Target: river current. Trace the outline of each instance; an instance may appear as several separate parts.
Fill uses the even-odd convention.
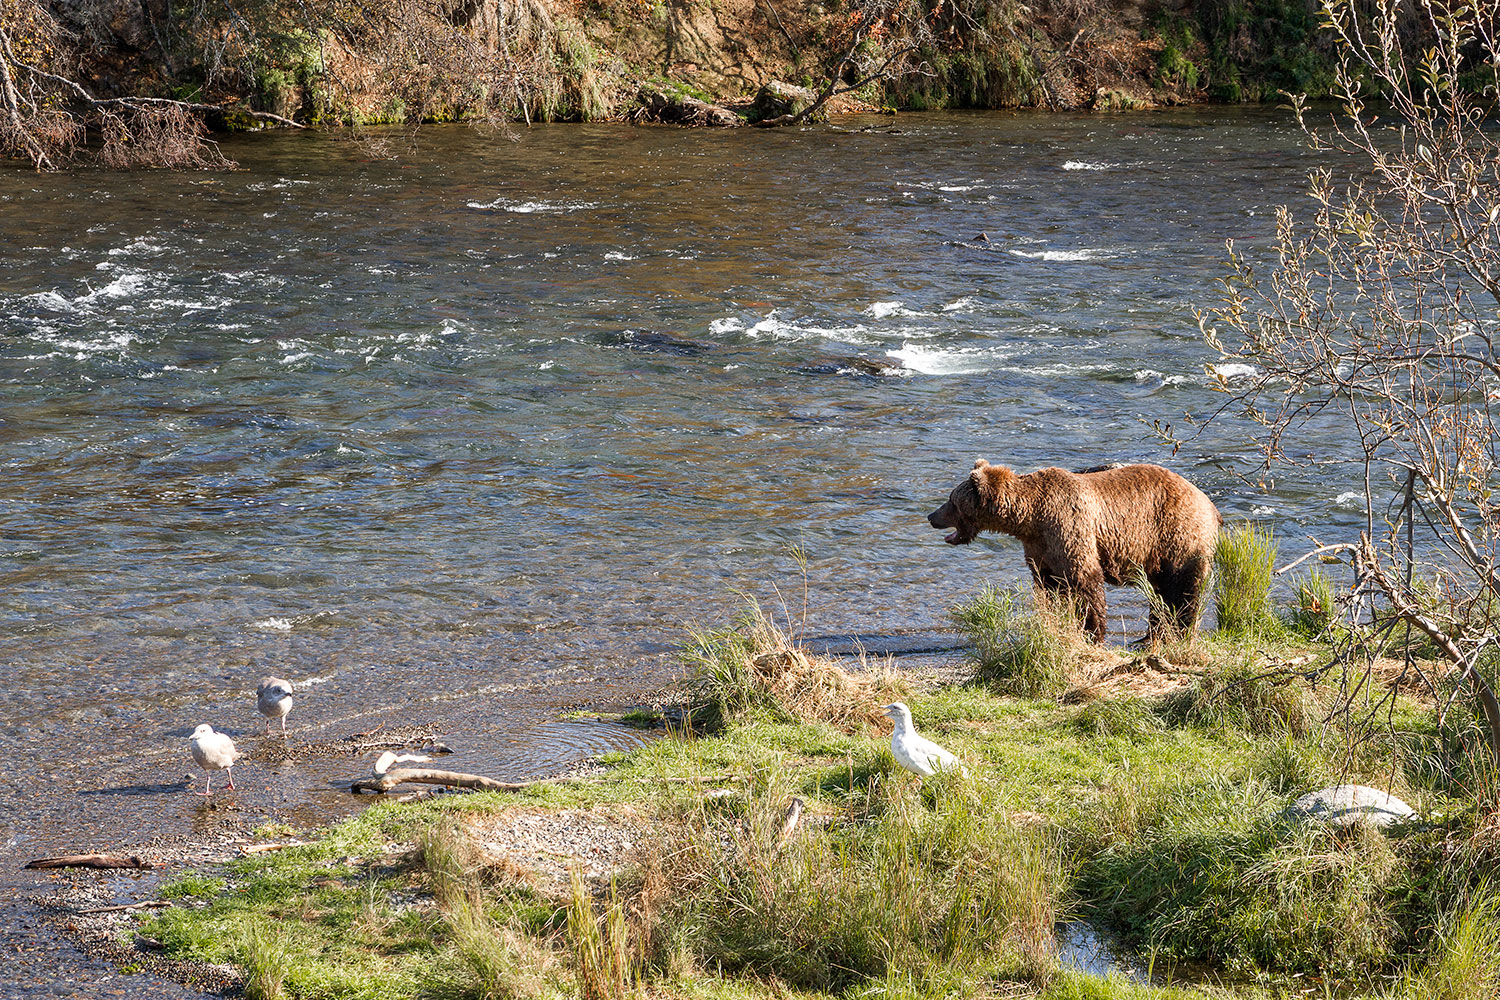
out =
[[[1264,246],[1277,204],[1298,204],[1312,159],[1284,112],[1233,109],[1090,117],[999,113],[857,118],[805,130],[692,131],[570,124],[499,131],[430,127],[395,160],[330,135],[267,135],[227,140],[236,173],[0,173],[0,759],[0,865],[55,850],[104,847],[202,828],[207,807],[182,788],[188,732],[207,721],[254,747],[261,725],[250,693],[263,672],[301,684],[290,722],[304,739],[411,721],[435,728],[461,753],[452,766],[506,777],[553,769],[633,739],[609,726],[560,719],[570,706],[624,704],[671,677],[684,628],[728,621],[748,592],[813,633],[889,637],[945,629],[947,609],[986,582],[1022,582],[1020,546],[1004,537],[953,549],[924,520],[979,455],[1020,468],[1160,461],[1203,486],[1227,518],[1257,518],[1294,548],[1304,536],[1344,537],[1358,522],[1347,469],[1292,477],[1268,492],[1248,488],[1234,468],[1253,453],[1253,428],[1226,416],[1173,455],[1149,431],[1219,407],[1194,310],[1215,301],[1228,238]],[[240,769],[246,815],[314,819],[343,809],[346,760],[324,769]],[[1139,598],[1111,591],[1111,626],[1120,637],[1139,628]]]

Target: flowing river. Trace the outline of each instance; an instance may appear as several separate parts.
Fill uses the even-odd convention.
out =
[[[1194,310],[1215,301],[1227,237],[1264,246],[1277,204],[1299,202],[1312,158],[1284,112],[1222,109],[1107,116],[984,113],[858,118],[808,130],[726,131],[563,125],[503,131],[429,127],[395,160],[330,135],[271,135],[227,140],[237,173],[40,174],[0,167],[0,760],[0,887],[20,899],[36,884],[14,873],[23,858],[189,833],[223,820],[316,822],[347,808],[350,763],[239,767],[237,796],[209,805],[183,785],[190,730],[209,721],[252,751],[262,742],[252,689],[265,672],[299,682],[292,738],[313,739],[406,722],[434,728],[459,752],[448,766],[506,777],[546,772],[635,740],[628,729],[566,717],[569,707],[629,704],[673,676],[685,625],[720,625],[752,594],[815,633],[921,645],[981,583],[1024,580],[1019,544],[1000,537],[953,549],[924,520],[979,455],[1023,469],[1157,460],[1199,483],[1227,516],[1274,525],[1286,551],[1308,534],[1344,538],[1359,521],[1347,470],[1327,470],[1254,491],[1232,469],[1253,453],[1253,428],[1226,417],[1172,456],[1149,429],[1218,407]],[[110,996],[127,981],[34,934],[25,904],[0,912],[0,946],[43,950],[7,976],[16,995]],[[1140,627],[1140,598],[1111,590],[1111,628],[1122,637]]]

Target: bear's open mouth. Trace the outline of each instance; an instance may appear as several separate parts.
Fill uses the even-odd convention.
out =
[[[945,537],[944,542],[952,545],[967,544],[972,540],[972,536],[967,536],[962,528],[956,528]]]

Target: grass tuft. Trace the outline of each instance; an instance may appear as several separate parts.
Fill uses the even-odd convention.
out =
[[[591,895],[579,870],[575,867],[572,872],[570,901],[567,913],[567,938],[571,948],[579,995],[586,1000],[619,1000],[627,995],[634,984],[635,972],[631,946],[631,937],[625,914],[625,906],[619,896],[617,887],[612,880],[603,916],[597,913]]]
[[[1135,697],[1120,697],[1094,701],[1083,706],[1073,718],[1073,724],[1083,733],[1098,738],[1116,737],[1135,740],[1150,738],[1164,729],[1164,723],[1146,700]]]
[[[1024,597],[1019,592],[987,584],[975,597],[955,607],[950,616],[973,645],[969,658],[975,672],[975,679],[1003,693],[1031,697],[1058,697],[1069,687],[1071,670],[1085,644],[1075,610],[1065,601],[1041,602],[1030,614],[1021,610]]]
[[[240,950],[239,961],[245,973],[244,994],[247,1000],[279,1000],[283,995],[283,984],[292,965],[292,952],[284,937],[263,923],[255,921],[247,930]]]
[[[1437,938],[1432,958],[1425,968],[1405,975],[1396,996],[1403,1000],[1467,1000],[1500,996],[1500,962],[1495,961],[1500,952],[1500,897],[1482,888],[1461,906]]]
[[[541,995],[546,983],[546,971],[553,963],[550,953],[510,926],[497,922],[485,909],[482,896],[476,895],[451,899],[444,908],[444,920],[452,942],[455,961],[443,965],[442,972],[457,973],[457,978],[433,984],[436,993],[466,1000],[510,1000]]]
[[[1083,866],[1077,885],[1097,915],[1123,931],[1129,943],[1167,959],[1215,962],[1240,975],[1270,969],[1293,974],[1350,975],[1390,960],[1398,934],[1389,903],[1399,867],[1395,851],[1382,834],[1362,826],[1342,835],[1316,824],[1287,827],[1270,820],[1240,832],[1171,824],[1146,830],[1130,842],[1098,854]]]
[[[672,925],[695,928],[691,943],[704,965],[776,978],[803,989],[839,992],[870,981],[966,977],[975,969],[999,964],[1042,980],[1054,967],[1058,859],[1043,830],[1012,824],[992,788],[954,774],[925,782],[919,794],[904,774],[876,786],[876,818],[863,823],[805,823],[799,834],[783,841],[779,834],[787,803],[786,791],[773,784],[752,799],[742,824],[727,825],[706,814],[669,853],[663,873],[673,907],[667,918]]]
[[[1238,729],[1261,735],[1288,733],[1299,738],[1308,736],[1318,728],[1324,716],[1321,706],[1299,677],[1258,675],[1252,665],[1231,663],[1206,670],[1194,685],[1166,695],[1158,709],[1162,717],[1172,724],[1214,728]]]
[[[1335,620],[1336,602],[1332,581],[1324,572],[1315,568],[1307,576],[1296,583],[1292,602],[1289,609],[1288,623],[1295,634],[1306,639],[1318,639],[1326,634]]]
[[[693,672],[688,684],[692,726],[711,733],[761,712],[778,721],[824,722],[848,731],[869,728],[883,718],[879,705],[903,697],[907,686],[885,664],[864,663],[861,672],[852,674],[832,659],[808,654],[752,600],[732,625],[724,628],[693,631],[683,659]]]
[[[1221,531],[1215,555],[1215,597],[1219,630],[1231,636],[1252,637],[1275,627],[1276,622],[1272,609],[1270,591],[1277,551],[1270,529],[1246,522]]]

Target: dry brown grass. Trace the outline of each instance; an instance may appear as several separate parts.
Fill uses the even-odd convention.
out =
[[[846,732],[862,732],[883,725],[882,705],[904,697],[911,687],[896,671],[889,659],[873,661],[862,655],[859,670],[849,671],[837,659],[810,654],[752,600],[734,624],[723,629],[695,632],[683,658],[694,671],[688,683],[694,723],[710,730],[760,709],[787,720],[826,723]]]

